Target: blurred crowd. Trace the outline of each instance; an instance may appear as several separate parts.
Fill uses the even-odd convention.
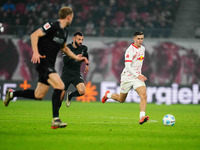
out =
[[[0,23],[3,23],[4,27],[4,34],[15,34],[21,36],[25,35],[29,35],[32,31],[41,26],[50,19],[57,19],[57,14],[59,9],[63,6],[69,6],[73,8],[74,14],[74,19],[71,26],[72,30],[79,30],[84,31],[85,35],[96,36],[130,36],[130,31],[133,29],[139,29],[144,31],[146,36],[153,37],[166,37],[170,36],[170,32],[174,22],[176,15],[177,10],[179,6],[181,0],[133,0],[135,1],[127,0],[60,0],[42,0],[44,1],[36,0],[0,0]]]

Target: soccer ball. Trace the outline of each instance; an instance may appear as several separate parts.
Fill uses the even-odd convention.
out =
[[[169,114],[168,114],[164,116],[163,119],[163,124],[167,126],[173,126],[175,123],[175,117],[173,115]]]

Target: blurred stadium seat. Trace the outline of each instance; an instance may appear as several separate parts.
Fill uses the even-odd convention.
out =
[[[48,1],[46,0],[42,1],[38,0],[17,0],[13,1],[7,0],[1,0],[0,5],[3,9],[0,10],[0,22],[9,25],[7,32],[7,34],[13,34],[21,36],[24,35],[28,35],[34,30],[39,27],[49,19],[57,19],[57,13],[60,7],[65,6],[69,6],[73,8],[75,16],[72,25],[72,31],[75,31],[78,27],[82,29],[86,32],[89,31],[91,32],[87,35],[94,36],[103,36],[128,37],[133,30],[141,29],[145,31],[149,37],[169,37],[173,26],[179,5],[181,0],[164,0],[160,1],[156,0],[134,0],[134,4],[132,0],[100,0],[102,1],[95,0],[91,1],[87,0],[82,0],[74,1],[70,0],[66,1],[62,0],[52,0]],[[94,26],[93,31],[86,29],[86,26]],[[105,23],[102,27],[102,20]],[[16,26],[16,20],[18,23]]]

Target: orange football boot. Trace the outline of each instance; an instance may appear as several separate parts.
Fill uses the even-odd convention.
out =
[[[143,125],[142,124],[144,123],[148,121],[149,121],[149,116],[144,116],[140,119],[139,124]]]
[[[111,92],[110,91],[106,91],[105,94],[102,99],[102,103],[105,103],[108,98],[107,99],[107,94]]]

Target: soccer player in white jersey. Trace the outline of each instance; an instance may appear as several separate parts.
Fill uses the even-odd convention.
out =
[[[120,94],[112,93],[109,92],[111,91],[107,91],[102,99],[102,103],[105,103],[107,99],[112,99],[122,103],[126,100],[127,95],[130,89],[133,87],[140,97],[141,101],[140,102],[140,117],[139,124],[141,124],[141,125],[149,120],[149,116],[145,116],[145,112],[147,103],[147,99],[146,88],[145,82],[147,79],[141,72],[143,62],[145,53],[145,48],[142,44],[144,39],[144,35],[142,31],[136,31],[133,38],[134,42],[128,48],[125,53],[125,67],[122,72],[121,75]]]

